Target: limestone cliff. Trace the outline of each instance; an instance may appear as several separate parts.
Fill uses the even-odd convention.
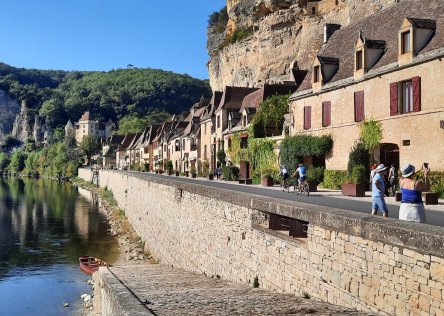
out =
[[[5,139],[8,134],[10,134],[13,128],[13,125],[17,115],[20,111],[20,106],[18,102],[10,98],[4,90],[0,90],[0,143]]]
[[[224,34],[218,33],[215,28],[209,28],[208,33],[208,51],[210,55],[208,66],[211,86],[213,90],[223,90],[224,85],[245,86],[259,86],[265,82],[274,83],[294,80],[293,69],[308,69],[311,65],[317,52],[323,43],[323,26],[328,23],[333,23],[345,26],[400,1],[401,0],[324,0],[320,1],[294,0],[227,0],[227,7],[229,18]],[[228,45],[224,40],[240,30],[248,30],[249,36]]]

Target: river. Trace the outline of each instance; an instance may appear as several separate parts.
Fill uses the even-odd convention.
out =
[[[117,259],[118,253],[117,240],[107,235],[108,224],[105,215],[99,211],[96,203],[86,193],[80,194],[78,189],[70,184],[41,179],[30,179],[0,177],[0,316],[19,315],[78,315],[81,308],[80,294],[91,292],[91,288],[86,282],[90,277],[79,270],[78,258],[83,255],[92,255],[106,260],[111,263]],[[69,307],[63,307],[64,303],[68,303]]]

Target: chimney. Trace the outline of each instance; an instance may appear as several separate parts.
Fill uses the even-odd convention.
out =
[[[324,44],[328,42],[328,41],[335,31],[339,30],[341,27],[341,25],[337,24],[326,24],[324,27]]]

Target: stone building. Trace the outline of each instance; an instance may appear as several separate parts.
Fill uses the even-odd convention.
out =
[[[372,119],[382,123],[383,139],[374,153],[375,160],[382,163],[399,165],[410,163],[420,166],[424,161],[429,162],[433,170],[444,169],[444,108],[442,104],[444,93],[442,86],[444,75],[444,3],[440,1],[417,1],[407,0],[392,6],[385,10],[335,31],[319,51],[311,69],[298,89],[290,98],[290,110],[293,116],[290,135],[321,135],[330,134],[334,142],[333,150],[330,156],[326,157],[326,169],[347,169],[349,151],[359,136],[359,126],[363,120]]]
[[[93,119],[91,114],[87,110],[79,120],[79,121],[75,123],[75,132],[77,144],[81,142],[85,136],[92,135],[96,136],[102,139],[106,139],[110,137],[113,125],[111,118],[106,122],[100,122]],[[70,120],[67,124],[67,127],[70,122]]]

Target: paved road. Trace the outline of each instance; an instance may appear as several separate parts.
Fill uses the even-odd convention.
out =
[[[267,196],[284,200],[303,202],[316,205],[342,209],[365,213],[371,213],[371,202],[364,201],[360,201],[352,199],[336,198],[331,196],[327,196],[323,194],[316,194],[316,192],[311,193],[309,197],[298,195],[291,192],[289,193],[283,192],[279,190],[274,190],[253,186],[232,184],[228,182],[220,181],[214,181],[198,180],[190,178],[180,177],[175,177],[150,173],[138,173],[144,177],[167,178],[179,182],[200,184],[212,187],[244,192],[263,196]],[[444,226],[444,212],[428,209],[426,206],[427,219],[425,223],[436,226]],[[389,209],[389,217],[398,218],[399,205],[387,205]]]

